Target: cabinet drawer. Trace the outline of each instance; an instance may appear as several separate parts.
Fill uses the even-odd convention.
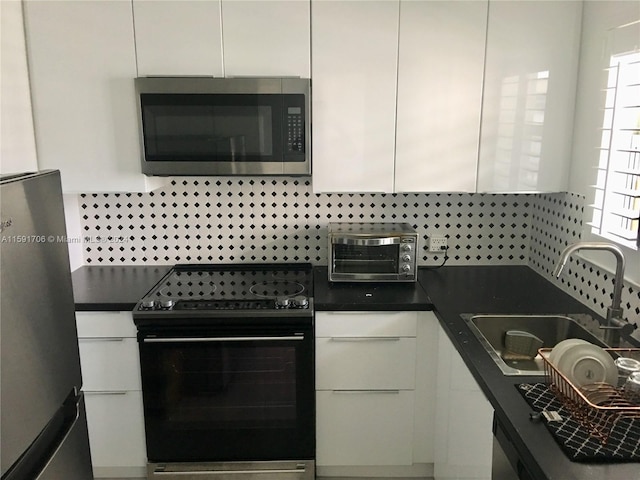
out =
[[[329,338],[316,338],[316,389],[397,389],[410,390],[415,387],[416,338],[402,337],[353,337],[338,336]]]
[[[391,312],[360,311],[356,312],[316,312],[316,337],[355,336],[367,337],[384,336],[415,337],[417,329],[417,320],[419,312]]]
[[[132,319],[132,313],[127,311],[117,312],[102,312],[76,312],[76,321],[78,336],[79,338],[88,337],[124,337],[135,338],[138,333]]]
[[[140,367],[137,340],[132,338],[110,338],[82,338],[78,339],[83,381],[83,388],[84,392],[97,391],[118,391],[141,390]]]
[[[85,393],[85,397],[88,427],[92,461],[93,467],[144,467],[146,463],[146,450],[141,392],[128,392],[124,393]]]
[[[321,391],[316,393],[317,466],[378,465],[412,465],[412,450],[414,395],[409,391]]]

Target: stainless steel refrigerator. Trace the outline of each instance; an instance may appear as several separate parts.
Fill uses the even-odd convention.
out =
[[[2,480],[86,480],[93,479],[84,405],[68,250],[66,240],[65,221],[59,171],[50,171],[0,177],[0,354],[0,413],[0,462]]]

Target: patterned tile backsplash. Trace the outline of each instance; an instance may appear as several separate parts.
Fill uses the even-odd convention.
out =
[[[528,265],[550,278],[555,260],[566,245],[579,239],[582,223],[583,197],[572,194],[470,194],[448,193],[418,194],[314,194],[309,179],[250,177],[189,177],[173,179],[167,187],[147,193],[98,194],[88,193],[79,195],[80,222],[83,236],[92,240],[83,242],[84,263],[88,265],[124,265],[194,263],[308,262],[315,264],[327,264],[327,226],[329,222],[407,222],[420,232],[421,253],[418,264],[425,266],[439,265],[445,260],[444,255],[427,253],[427,237],[432,234],[447,235],[449,247],[447,265]],[[567,274],[563,274],[558,285],[597,311],[603,311],[610,302],[612,275],[583,262],[572,259]],[[630,286],[624,290],[623,306],[629,319],[640,320],[640,289]]]

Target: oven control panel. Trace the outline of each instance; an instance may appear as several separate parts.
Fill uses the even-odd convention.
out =
[[[291,309],[309,309],[309,298],[303,295],[297,295],[292,297],[286,296],[278,297],[274,299],[226,300],[184,300],[162,299],[145,298],[139,302],[137,310],[142,311],[191,311],[195,310],[204,311],[211,310],[215,311],[226,310],[268,310]]]

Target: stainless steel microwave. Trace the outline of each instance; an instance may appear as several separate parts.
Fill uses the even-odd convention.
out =
[[[328,276],[330,281],[335,282],[415,282],[417,277],[418,233],[407,223],[330,223],[328,227],[328,247],[329,267]]]
[[[297,78],[252,78],[174,77],[145,77],[135,79],[142,155],[142,172],[147,175],[311,175],[310,147],[310,80]]]

